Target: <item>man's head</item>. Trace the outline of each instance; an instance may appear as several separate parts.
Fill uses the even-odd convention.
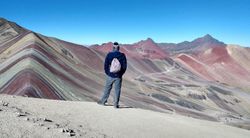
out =
[[[118,51],[119,51],[119,47],[120,49],[119,44],[118,42],[114,42],[113,45],[113,51],[117,50]]]

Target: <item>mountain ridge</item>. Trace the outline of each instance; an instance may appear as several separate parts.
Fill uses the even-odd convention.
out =
[[[230,48],[222,46],[214,46],[194,52],[186,52],[172,56],[170,51],[165,51],[158,46],[152,39],[148,39],[129,45],[122,44],[121,51],[126,54],[128,61],[128,68],[123,78],[123,93],[121,97],[121,103],[128,106],[168,113],[173,113],[200,119],[214,121],[219,121],[231,125],[236,121],[238,126],[248,122],[248,114],[250,114],[249,91],[243,88],[249,85],[249,64],[243,64],[248,60],[241,60],[249,53],[244,48],[240,49]],[[45,36],[31,31],[24,31],[10,38],[6,42],[1,42],[0,49],[0,93],[5,94],[26,96],[39,98],[82,101],[96,101],[100,98],[105,82],[105,75],[103,71],[103,64],[106,54],[112,50],[112,43],[110,42],[101,46],[86,47],[50,37]],[[8,26],[0,26],[2,29],[2,33],[8,32]],[[226,122],[231,118],[233,121]],[[240,78],[245,83],[241,83]],[[0,36],[1,39],[6,37]]]

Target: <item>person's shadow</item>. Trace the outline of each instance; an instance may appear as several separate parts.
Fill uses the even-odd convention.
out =
[[[132,108],[134,107],[124,105],[120,105],[118,109],[119,109]],[[106,106],[115,106],[112,104],[108,103],[106,104],[104,105]]]

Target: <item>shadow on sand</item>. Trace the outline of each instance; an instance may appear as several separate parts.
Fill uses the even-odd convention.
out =
[[[132,108],[134,107],[124,105],[120,105],[119,108],[119,109]],[[115,105],[111,104],[107,103],[109,104],[105,104],[105,106],[113,106]]]

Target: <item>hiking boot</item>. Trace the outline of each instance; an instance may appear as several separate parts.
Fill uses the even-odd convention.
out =
[[[117,109],[119,108],[119,105],[114,105],[114,108]]]
[[[105,106],[106,104],[106,102],[103,103],[102,101],[98,101],[97,104]]]

